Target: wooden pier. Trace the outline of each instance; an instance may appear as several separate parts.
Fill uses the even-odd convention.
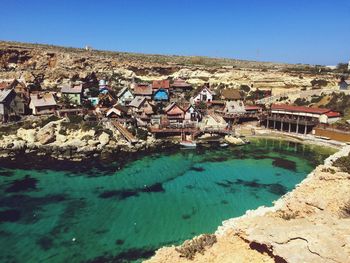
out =
[[[130,133],[125,127],[118,122],[116,121],[111,121],[112,125],[116,128],[127,141],[131,143],[135,143],[138,142],[137,138]]]

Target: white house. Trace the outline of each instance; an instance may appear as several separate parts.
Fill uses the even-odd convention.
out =
[[[246,111],[244,103],[241,101],[226,101],[225,104],[224,113],[227,114],[242,114],[246,113]]]
[[[201,119],[201,114],[195,109],[193,105],[189,105],[186,109],[185,107],[185,115],[184,120],[187,121],[200,121]]]
[[[200,89],[199,89],[191,99],[192,103],[205,102],[211,102],[213,100],[213,96],[216,94],[209,88],[210,87],[204,86]]]
[[[127,105],[134,99],[134,95],[131,92],[127,87],[126,87],[119,91],[119,93],[117,95],[118,100],[118,104],[123,105]]]

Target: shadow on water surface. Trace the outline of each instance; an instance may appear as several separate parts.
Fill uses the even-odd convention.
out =
[[[32,178],[28,175],[25,175],[25,178],[18,180],[14,180],[11,184],[11,185],[4,191],[8,193],[13,192],[21,192],[35,190],[38,180],[34,178]]]
[[[140,193],[160,193],[165,192],[165,188],[164,190],[162,183],[158,183],[148,186],[146,186],[143,188],[130,189],[116,190],[110,190],[102,192],[99,196],[101,198],[107,199],[108,198],[115,198],[119,200],[123,200],[127,198],[135,196],[139,196]]]
[[[48,195],[41,197],[31,197],[26,195],[22,195],[16,194],[17,195],[5,196],[0,198],[0,207],[5,208],[9,207],[14,210],[18,211],[20,218],[17,218],[23,223],[30,224],[35,222],[39,219],[36,216],[36,212],[41,211],[45,205],[54,204],[66,200],[66,195]]]
[[[226,189],[234,190],[231,193],[235,193],[234,189],[235,185],[242,185],[250,188],[257,189],[264,189],[271,193],[276,195],[281,196],[287,193],[288,189],[284,186],[281,184],[277,183],[267,184],[259,183],[259,180],[254,180],[248,181],[240,179],[238,179],[235,181],[224,180],[220,182],[215,182],[215,184]]]

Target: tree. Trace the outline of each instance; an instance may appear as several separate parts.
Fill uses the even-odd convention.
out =
[[[197,106],[198,109],[201,110],[206,110],[207,108],[207,104],[205,102],[201,101]]]
[[[72,101],[70,97],[66,95],[62,95],[61,100],[60,98],[60,102],[65,108],[69,108],[72,107],[73,102]]]
[[[337,66],[336,70],[341,73],[345,73],[350,72],[348,68],[348,64],[346,63],[338,63]]]

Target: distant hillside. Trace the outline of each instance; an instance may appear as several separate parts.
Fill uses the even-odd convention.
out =
[[[312,65],[265,62],[250,61],[224,58],[215,58],[203,56],[185,56],[169,55],[147,54],[134,53],[99,50],[94,50],[88,51],[82,48],[67,47],[43,44],[39,44],[15,42],[0,41],[0,48],[27,49],[40,49],[53,52],[78,53],[79,54],[89,54],[92,56],[98,56],[106,58],[112,58],[122,62],[123,61],[131,62],[135,61],[140,62],[172,65],[195,66],[201,65],[208,67],[224,67],[251,68],[282,69],[280,68],[297,69],[301,70],[304,69],[310,69],[316,67]]]
[[[331,88],[337,85],[337,75],[326,67],[297,64],[287,64],[249,61],[232,59],[202,57],[198,56],[173,56],[117,52],[64,47],[48,45],[0,41],[0,79],[22,78],[34,89],[57,89],[63,82],[72,81],[82,81],[94,85],[101,79],[107,80],[114,90],[118,90],[134,81],[139,82],[149,82],[156,79],[177,78],[183,78],[196,87],[208,83],[213,87],[239,88],[244,85],[254,89],[273,89],[273,92],[280,92],[286,89],[305,89],[314,88],[314,84],[321,81]]]

